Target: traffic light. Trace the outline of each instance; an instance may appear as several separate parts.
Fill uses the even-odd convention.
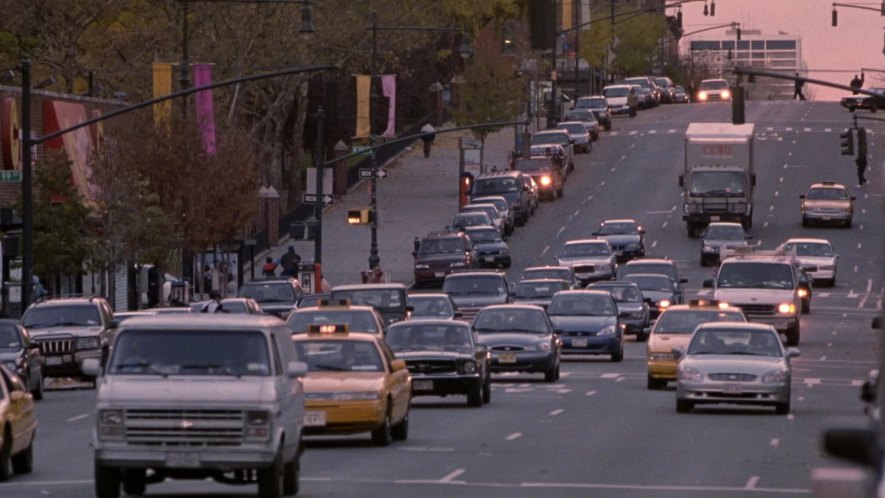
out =
[[[683,28],[683,15],[680,7],[679,11],[677,13],[677,25],[680,30]]]
[[[857,160],[866,162],[867,152],[867,141],[866,132],[865,128],[857,128]]]
[[[731,88],[732,98],[732,124],[738,125],[739,124],[745,124],[745,97],[744,88],[740,86],[736,86]]]
[[[348,210],[347,215],[347,220],[348,224],[355,225],[362,225],[371,224],[374,217],[371,208],[364,208],[360,209]]]
[[[841,146],[841,154],[850,156],[854,155],[853,129],[848,129],[840,134]]]
[[[715,9],[716,5],[715,4],[715,0],[712,0],[710,6],[710,16],[713,17],[715,16]]]
[[[736,37],[737,41],[741,41],[742,36],[742,32],[740,27],[737,27],[736,30]]]
[[[838,14],[836,9],[834,5],[832,12],[832,25],[833,27],[837,27],[838,23]]]

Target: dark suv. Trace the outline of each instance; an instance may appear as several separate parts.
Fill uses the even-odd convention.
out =
[[[474,268],[476,264],[476,258],[472,242],[464,232],[440,232],[427,234],[421,241],[415,256],[414,272],[415,286],[430,284],[441,283],[446,276],[455,271],[461,271]]]
[[[102,365],[106,360],[116,327],[113,321],[113,314],[109,303],[103,297],[79,297],[75,298],[57,298],[35,302],[28,307],[22,318],[22,323],[31,335],[32,343],[39,347],[43,357],[43,377],[67,377],[84,375],[81,369],[83,360],[90,358],[100,359]]]
[[[549,200],[553,200],[557,197],[563,197],[563,192],[565,179],[564,177],[562,163],[556,156],[534,156],[530,158],[522,158],[514,160],[512,168],[522,172],[531,176],[539,186],[539,194]]]
[[[443,284],[442,291],[448,295],[462,314],[461,320],[470,322],[483,307],[495,304],[506,304],[511,302],[512,291],[504,273],[499,271],[476,271],[472,272],[456,273],[446,277]]]
[[[302,286],[297,279],[290,277],[271,277],[264,280],[256,280],[244,283],[237,296],[251,298],[258,302],[265,313],[274,315],[285,320],[291,311],[295,310],[304,294]]]
[[[507,200],[514,214],[515,221],[519,225],[525,224],[532,208],[531,203],[531,194],[523,179],[528,177],[519,171],[488,172],[480,175],[475,179],[470,192],[471,197],[494,196],[502,196]]]

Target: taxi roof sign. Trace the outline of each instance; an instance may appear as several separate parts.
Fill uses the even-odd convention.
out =
[[[317,306],[350,306],[352,301],[348,298],[344,298],[336,300],[326,299],[320,299]]]
[[[332,334],[347,334],[349,330],[348,324],[309,324],[307,332],[310,334],[321,334],[325,335]]]

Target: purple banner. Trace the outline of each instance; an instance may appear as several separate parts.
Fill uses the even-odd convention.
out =
[[[383,95],[389,99],[388,119],[387,128],[381,136],[387,138],[391,138],[395,137],[396,94],[396,77],[395,73],[390,75],[382,75],[381,80],[383,92]]]
[[[196,115],[197,122],[201,133],[203,147],[206,154],[212,156],[216,154],[216,142],[214,109],[211,89],[195,93]],[[194,78],[194,85],[197,87],[211,84],[211,64],[193,64]]]

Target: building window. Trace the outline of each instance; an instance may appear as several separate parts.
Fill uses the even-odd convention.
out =
[[[720,42],[713,40],[699,40],[697,41],[691,41],[690,46],[691,51],[707,50],[720,50]]]
[[[765,41],[759,40],[755,40],[751,41],[752,50],[764,50],[765,48]]]
[[[768,50],[796,50],[797,46],[796,40],[769,40],[766,42]]]

